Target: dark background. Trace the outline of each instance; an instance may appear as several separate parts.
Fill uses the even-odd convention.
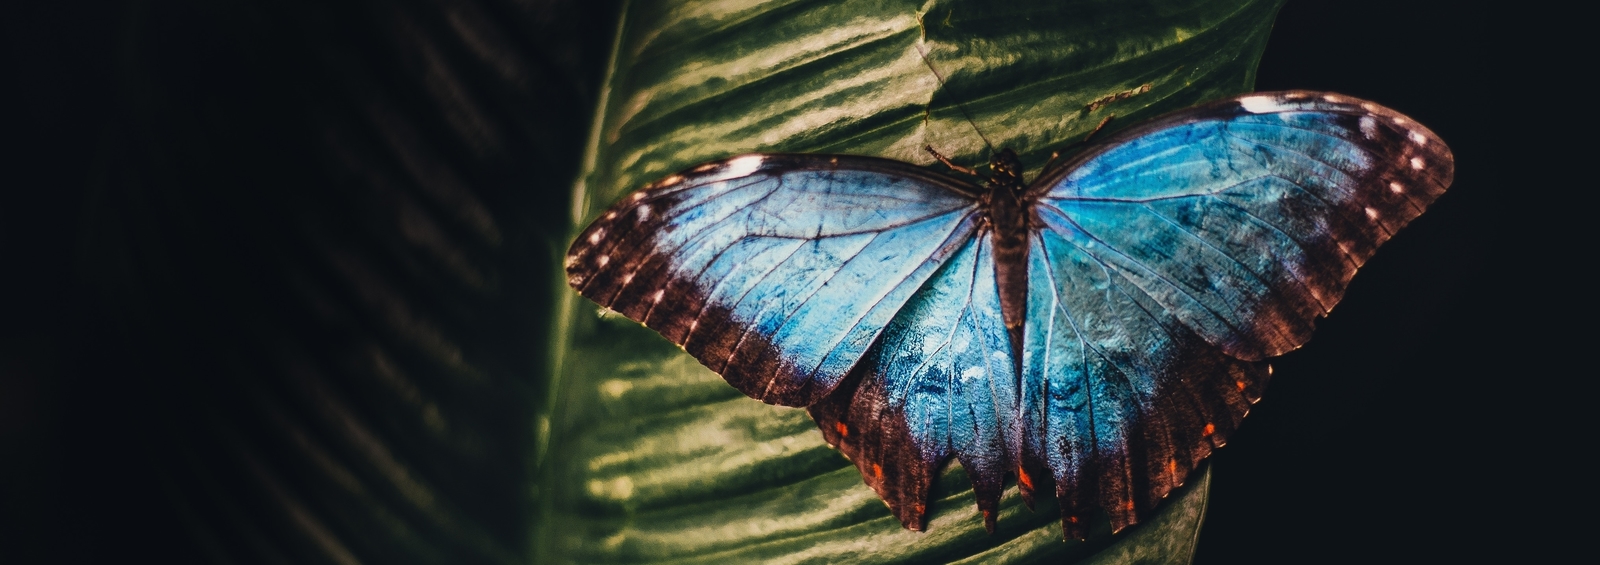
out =
[[[1508,407],[1524,398],[1529,368],[1513,361],[1528,328],[1510,312],[1534,283],[1512,266],[1531,254],[1515,242],[1516,208],[1507,201],[1517,185],[1499,180],[1510,159],[1495,151],[1490,115],[1502,103],[1491,95],[1491,49],[1502,53],[1511,40],[1490,35],[1488,5],[1473,3],[1290,0],[1281,12],[1258,71],[1257,90],[1300,89],[1329,90],[1377,101],[1411,116],[1437,133],[1454,151],[1457,168],[1452,190],[1385,246],[1354,279],[1344,300],[1320,325],[1311,343],[1273,363],[1276,374],[1263,398],[1227,447],[1215,454],[1213,495],[1195,561],[1200,564],[1481,561],[1520,523],[1537,521],[1530,509],[1505,506],[1520,477],[1505,471],[1526,458],[1528,412]]]
[[[7,285],[0,321],[0,563],[95,563],[132,560],[305,562],[313,554],[368,562],[505,562],[518,554],[534,512],[519,495],[533,464],[502,457],[532,439],[526,423],[539,404],[543,333],[569,189],[612,31],[612,3],[491,1],[307,4],[244,2],[65,2],[4,8],[4,188],[0,190],[0,277]],[[1504,342],[1522,280],[1506,264],[1513,251],[1500,221],[1508,195],[1489,133],[1489,11],[1481,3],[1291,0],[1280,15],[1260,68],[1258,89],[1326,89],[1378,101],[1418,119],[1450,143],[1458,161],[1455,187],[1369,263],[1309,345],[1276,361],[1275,381],[1230,445],[1215,456],[1214,490],[1196,561],[1203,564],[1439,560],[1477,556],[1522,515],[1503,509],[1516,481],[1501,468],[1518,423],[1488,416],[1512,398],[1513,349]],[[391,492],[395,463],[433,479],[447,508],[417,515],[415,493]],[[388,352],[399,380],[369,370],[373,351]]]

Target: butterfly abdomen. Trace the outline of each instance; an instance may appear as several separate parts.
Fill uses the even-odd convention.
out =
[[[999,172],[987,182],[989,192],[983,200],[983,210],[993,247],[995,274],[1001,309],[1013,352],[1021,352],[1023,332],[1026,323],[1027,273],[1027,257],[1030,232],[1030,203],[1025,201],[1020,178]],[[993,167],[998,171],[1008,169],[1001,167]]]

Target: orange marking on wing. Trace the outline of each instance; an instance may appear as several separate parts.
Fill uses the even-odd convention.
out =
[[[1030,490],[1034,488],[1033,482],[1030,475],[1026,471],[1025,469],[1019,467],[1019,482],[1026,488]]]
[[[875,478],[880,480],[883,478],[882,467],[878,464],[875,463],[872,465],[873,469],[873,473]]]
[[[1237,387],[1241,392],[1245,390],[1247,386],[1245,381],[1241,380],[1235,382]]]
[[[1169,474],[1173,475],[1177,475],[1177,463],[1175,459],[1169,459],[1168,468]]]
[[[849,436],[849,429],[847,425],[843,422],[836,422],[836,431],[842,436]]]
[[[1209,436],[1215,433],[1215,427],[1213,423],[1207,423],[1203,431],[1203,436]]]
[[[1124,507],[1127,511],[1131,512],[1135,510],[1135,506],[1134,501],[1130,500],[1125,503]]]

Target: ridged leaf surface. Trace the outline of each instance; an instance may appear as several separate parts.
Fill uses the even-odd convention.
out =
[[[1028,2],[634,2],[625,6],[572,213],[575,231],[617,199],[647,183],[700,162],[747,152],[843,153],[882,156],[940,168],[921,148],[928,144],[968,167],[987,163],[988,145],[1012,147],[1035,173],[1053,151],[1080,139],[1113,113],[1110,130],[1196,103],[1248,91],[1280,1]],[[1063,541],[1053,503],[1031,511],[1009,490],[994,535],[985,533],[965,473],[953,463],[937,485],[927,533],[905,531],[845,458],[826,445],[805,411],[751,401],[655,333],[566,292],[555,325],[557,371],[546,414],[539,424],[542,512],[535,553],[541,562],[885,562],[1062,560],[1116,563],[1187,563],[1203,516],[1208,478],[1204,468],[1148,522],[1113,536],[1102,523],[1086,542]]]

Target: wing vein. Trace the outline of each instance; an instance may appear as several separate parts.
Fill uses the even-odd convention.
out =
[[[896,290],[900,289],[907,281],[889,287],[887,291],[873,300],[869,306],[861,310],[860,314],[853,319],[849,328],[840,334],[840,339],[831,343],[828,349],[830,354],[854,331],[861,326],[866,317]],[[952,241],[961,238],[962,232],[970,229],[971,211],[967,217],[963,219],[941,245],[933,249],[930,254],[921,259],[920,263],[925,263],[930,260],[936,255],[946,250]],[[816,366],[812,368],[810,374],[815,374],[830,355],[823,355]]]
[[[1245,335],[1235,326],[1227,318],[1204,304],[1205,303],[1194,296],[1185,286],[1178,283],[1155,271],[1141,261],[1118,251],[1106,242],[1086,230],[1074,220],[1059,209],[1051,205],[1040,203],[1054,210],[1086,236],[1108,249],[1112,253],[1122,257],[1169,285],[1209,312],[1230,329],[1236,335]],[[1078,245],[1067,238],[1062,238],[1075,246],[1084,250],[1085,254],[1095,259],[1098,264],[1107,265],[1101,258]],[[1137,283],[1132,283],[1138,288],[1157,303],[1162,302]]]

